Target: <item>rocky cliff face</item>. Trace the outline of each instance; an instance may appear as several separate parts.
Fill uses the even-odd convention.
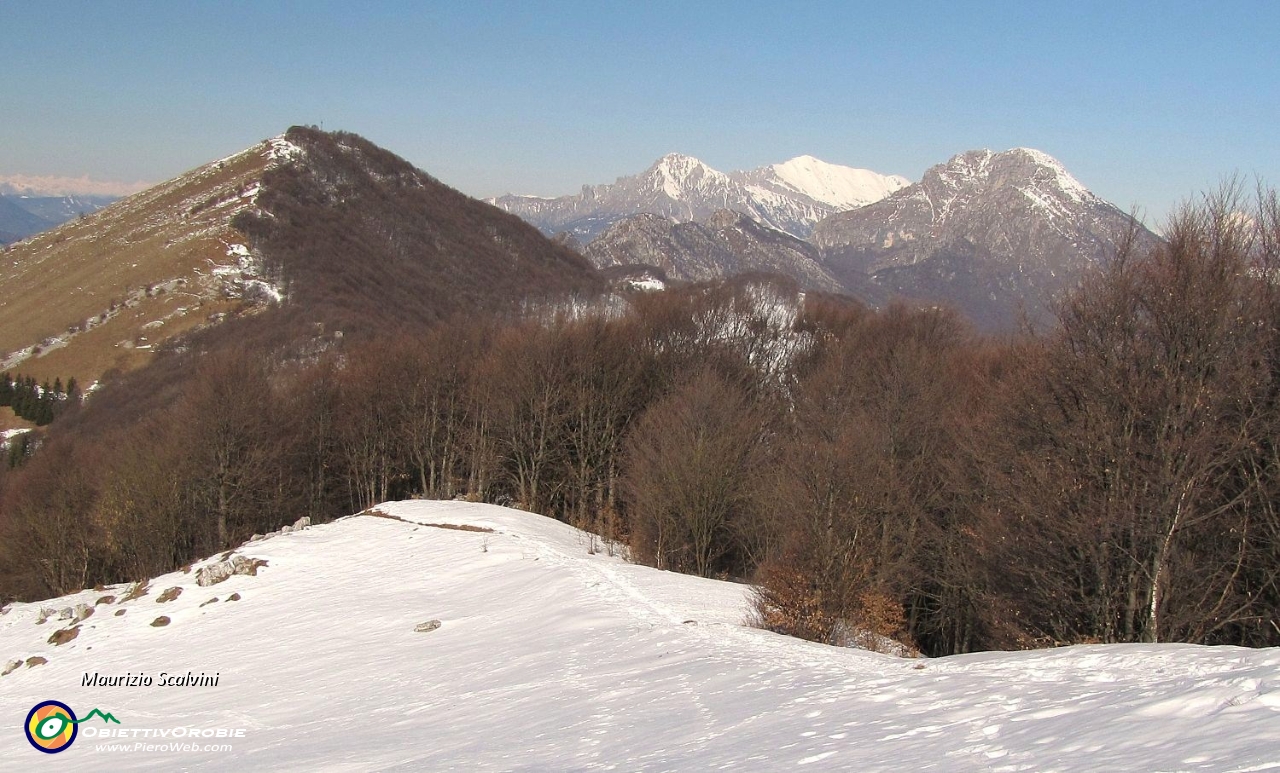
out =
[[[844,287],[822,266],[818,249],[788,234],[759,224],[744,214],[721,209],[702,222],[678,223],[660,215],[642,214],[619,221],[586,247],[584,254],[599,268],[634,265],[657,267],[671,280],[699,281],[751,272],[766,272],[792,277],[801,287],[840,292]]]

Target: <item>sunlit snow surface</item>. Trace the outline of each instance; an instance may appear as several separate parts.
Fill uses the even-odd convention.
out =
[[[668,770],[1115,771],[1280,769],[1280,651],[1180,646],[1096,646],[915,661],[815,645],[744,627],[746,587],[660,572],[589,551],[593,541],[567,526],[539,516],[479,504],[415,502],[386,505],[382,509],[416,524],[364,515],[247,544],[238,552],[270,563],[258,573],[199,588],[193,571],[156,578],[143,598],[99,604],[74,641],[56,647],[45,640],[66,622],[35,623],[39,612],[122,594],[126,586],[35,604],[13,604],[0,619],[0,662],[40,655],[50,662],[0,676],[0,768],[7,770],[523,770]],[[28,747],[20,726],[32,705],[51,698],[69,704],[82,716],[95,707],[115,714],[124,727],[244,727],[230,752],[98,752],[85,724],[73,747],[53,758]],[[219,686],[194,688],[80,688],[83,674],[219,672]],[[435,528],[427,522],[492,527],[492,534]],[[176,600],[158,604],[160,593],[174,586],[184,589]],[[415,625],[439,619],[439,629],[417,634]],[[165,628],[150,625],[162,613],[172,619]]]
[[[895,175],[884,175],[868,170],[830,164],[808,155],[803,155],[766,168],[779,181],[798,192],[839,211],[856,208],[877,201],[911,184],[906,178]]]

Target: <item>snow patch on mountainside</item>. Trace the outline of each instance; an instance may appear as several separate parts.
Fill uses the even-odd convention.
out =
[[[268,157],[271,161],[279,163],[299,159],[305,155],[304,149],[298,145],[288,140],[285,135],[279,135],[268,140]]]
[[[1019,147],[1006,152],[1012,154],[1019,154],[1026,157],[1036,164],[1049,172],[1052,181],[1057,190],[1077,204],[1097,197],[1067,171],[1065,167],[1056,159],[1044,152],[1035,149]]]

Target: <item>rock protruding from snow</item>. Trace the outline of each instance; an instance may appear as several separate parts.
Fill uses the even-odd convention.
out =
[[[80,633],[81,627],[78,623],[67,628],[56,631],[48,638],[47,643],[56,646],[60,646],[76,639]]]
[[[251,537],[250,541],[256,541],[273,537],[283,534],[310,528],[311,524],[311,519],[307,516],[301,517],[291,525],[285,525],[281,529],[264,534],[256,534]]]
[[[197,570],[197,584],[202,587],[213,585],[224,581],[234,575],[256,575],[258,568],[265,566],[266,562],[259,559],[254,559],[235,553],[226,559],[202,567]]]

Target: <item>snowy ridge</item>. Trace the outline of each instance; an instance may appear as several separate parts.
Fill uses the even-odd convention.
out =
[[[816,248],[792,236],[760,224],[743,214],[729,210],[719,210],[697,222],[675,222],[659,215],[641,214],[619,220],[581,251],[598,268],[618,266],[651,266],[659,268],[669,280],[702,281],[749,272],[771,273],[792,277],[801,287],[838,292],[842,286],[822,267]]]
[[[654,214],[679,222],[699,221],[724,208],[741,213],[761,224],[805,239],[820,220],[834,213],[869,204],[909,184],[905,178],[825,163],[811,156],[801,156],[780,164],[725,174],[686,154],[668,153],[639,175],[619,178],[612,184],[583,187],[581,194],[550,199],[532,196],[509,195],[489,200],[493,204],[518,215],[550,235],[567,231],[585,245],[621,219],[640,214]]]
[[[272,769],[307,770],[785,770],[925,770],[970,771],[1261,770],[1280,766],[1280,652],[1163,645],[1095,646],[914,661],[811,644],[745,627],[748,587],[627,565],[598,540],[551,519],[497,507],[456,502],[404,502],[380,506],[380,511],[248,543],[235,553],[265,564],[204,588],[195,579],[207,562],[151,580],[144,595],[126,601],[129,585],[84,592],[42,603],[8,605],[0,616],[0,713],[10,718],[1,767],[26,771],[45,762],[14,727],[34,704],[53,697],[85,715],[94,707],[118,717],[121,728],[243,728],[228,751],[132,751],[98,751],[96,719],[59,759],[75,770]],[[85,687],[85,676],[185,674],[217,674],[217,687]],[[76,638],[59,645],[47,642],[52,632],[78,627]]]

